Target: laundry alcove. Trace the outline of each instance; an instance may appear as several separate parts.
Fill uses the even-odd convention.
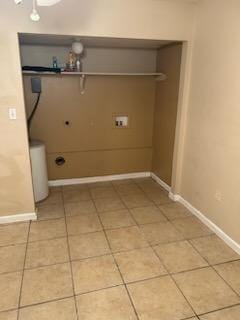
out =
[[[57,180],[152,171],[170,186],[171,184],[172,167],[178,98],[182,43],[169,41],[120,39],[85,37],[78,37],[84,46],[81,72],[43,73],[24,71],[23,78],[26,110],[27,116],[31,113],[36,97],[31,91],[31,77],[41,77],[42,91],[40,102],[31,126],[31,138],[39,139],[45,142],[47,151],[47,160],[49,180]],[[64,36],[25,34],[19,34],[22,66],[37,66],[52,67],[52,57],[57,57],[59,67],[64,68],[73,42],[77,37]],[[126,119],[126,125],[117,125],[118,119]],[[59,157],[65,160],[57,163]]]

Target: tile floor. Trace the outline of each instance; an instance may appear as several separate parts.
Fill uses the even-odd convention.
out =
[[[49,198],[38,205],[38,222],[20,223],[0,226],[0,320],[137,320],[182,320],[186,319],[215,320],[240,320],[240,257],[183,207],[170,201],[165,191],[150,178],[146,178],[52,188]]]

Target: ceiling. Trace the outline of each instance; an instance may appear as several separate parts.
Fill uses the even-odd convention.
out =
[[[159,40],[130,39],[120,38],[93,37],[80,37],[64,35],[52,35],[34,34],[30,34],[24,33],[26,34],[19,34],[20,44],[31,45],[36,45],[59,46],[71,46],[72,42],[76,40],[80,40],[85,47],[98,47],[109,48],[107,47],[116,48],[126,48],[157,49],[169,44],[174,42],[173,41]]]

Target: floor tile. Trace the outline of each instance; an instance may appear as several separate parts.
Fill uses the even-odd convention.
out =
[[[89,183],[88,185],[89,190],[90,189],[98,187],[110,187],[112,186],[111,181],[100,181],[98,182]]]
[[[66,237],[61,238],[50,240],[45,240],[34,242],[28,244],[26,259],[25,268],[31,268],[44,266],[52,264],[67,262],[69,259],[67,241]]]
[[[62,189],[63,193],[69,190],[88,190],[88,185],[86,184],[70,184],[72,185],[68,185],[62,186]]]
[[[121,273],[124,279],[125,283],[130,282],[147,279],[158,276],[163,275],[167,273],[165,269],[151,248],[141,248],[143,249],[134,250],[126,252],[118,253],[114,255],[115,257]]]
[[[139,187],[137,184],[130,183],[132,184],[124,184],[116,185],[115,187],[118,193],[122,196],[128,195],[131,194],[143,194],[143,192]]]
[[[98,212],[113,211],[118,210],[125,209],[125,205],[123,203],[120,199],[112,198],[108,198],[104,199],[95,199],[94,201],[97,208]]]
[[[56,220],[52,220],[32,222],[30,228],[29,239],[30,243],[32,241],[44,240],[67,236],[66,235],[66,230],[65,219],[54,219]]]
[[[79,319],[84,320],[137,320],[137,319],[131,304],[126,290],[122,285],[117,287],[111,288],[99,291],[81,295],[77,297],[77,303],[79,315]]]
[[[118,198],[118,196],[113,187],[111,186],[107,186],[109,187],[99,187],[91,188],[90,191],[91,195],[93,199],[110,198]]]
[[[20,308],[19,316],[19,320],[77,320],[77,316],[76,311],[74,298],[67,298],[69,299],[65,299],[56,301],[28,307],[21,309]]]
[[[129,194],[131,195],[122,196],[122,199],[127,208],[133,208],[138,207],[149,206],[153,205],[152,201],[151,201],[143,194]]]
[[[0,273],[8,272],[19,271],[23,269],[24,260],[25,258],[26,244],[22,244],[24,245],[16,245],[4,247],[0,247]]]
[[[186,241],[175,242],[156,246],[154,249],[157,254],[163,262],[166,267],[170,273],[175,273],[194,269],[204,267],[209,265],[206,262],[190,244]]]
[[[193,245],[206,260],[211,264],[217,264],[235,260],[240,259],[240,255],[239,255],[235,252],[228,246],[218,237],[216,235],[212,235],[205,237],[192,240],[190,241]]]
[[[86,258],[103,255],[106,254],[110,252],[109,246],[106,238],[103,232],[96,232],[94,233],[84,234],[76,236],[70,236],[69,238],[69,242],[71,258],[73,260]]]
[[[192,215],[189,210],[186,209],[182,204],[174,202],[173,202],[163,205],[162,205],[159,207],[161,210],[169,220],[172,220],[180,218],[191,217]]]
[[[5,312],[0,313],[0,320],[17,320],[17,314],[18,314],[17,310],[13,311]]]
[[[220,265],[214,267],[215,269],[228,284],[240,295],[240,261],[237,261],[233,262],[227,263]]]
[[[186,239],[190,239],[199,237],[204,236],[208,236],[206,235],[212,234],[212,231],[201,222],[201,221],[194,217],[188,217],[190,218],[178,219],[172,221],[172,222],[177,229],[181,232]]]
[[[237,306],[229,308],[222,310],[221,310],[208,314],[199,317],[201,318],[198,319],[203,320],[239,320],[240,318],[240,306]]]
[[[0,291],[1,295],[0,304],[0,312],[3,311],[14,309],[16,309],[18,306],[22,276],[22,272],[14,272],[16,273],[12,273],[4,274],[0,275]]]
[[[16,244],[25,243],[27,240],[28,233],[29,227],[29,223],[13,223],[15,224],[1,225],[0,228],[0,246],[4,246]]]
[[[62,194],[61,192],[52,192],[54,193],[50,193],[48,197],[44,200],[40,202],[37,203],[37,205],[38,207],[44,205],[61,204],[63,203],[63,199]]]
[[[81,190],[76,189],[72,190],[68,190],[63,192],[63,196],[64,200],[65,203],[72,202],[77,202],[86,200],[90,200],[91,199],[90,194],[88,190]]]
[[[135,223],[128,210],[125,209],[123,210],[112,211],[108,212],[100,213],[100,218],[105,229],[109,229],[116,228],[125,227],[135,225]]]
[[[62,186],[53,186],[49,187],[49,189],[50,193],[61,192],[62,192]]]
[[[50,205],[43,205],[38,207],[37,216],[39,221],[40,220],[46,220],[50,219],[63,218],[64,216],[64,209],[63,204],[54,204]]]
[[[183,237],[174,227],[171,223],[167,222],[159,222],[161,223],[149,224],[141,225],[140,228],[141,231],[144,235],[148,242],[152,245],[154,245],[162,243],[166,243],[181,240],[183,239]]]
[[[84,293],[96,290],[114,286],[121,284],[122,282],[120,274],[112,256],[108,255],[109,256],[105,256],[77,261],[72,262],[73,277],[75,293],[77,294]]]
[[[193,316],[194,314],[192,310],[175,284],[172,279],[168,276],[162,277],[145,281],[127,285],[135,307],[140,319],[147,320],[178,320]]]
[[[40,303],[56,299],[72,296],[73,294],[72,282],[70,264],[65,262],[65,264],[61,264],[34,269],[26,270],[25,269],[24,273],[21,298],[21,306],[23,306]]]
[[[161,212],[156,206],[146,206],[148,207],[143,207],[130,209],[130,211],[134,218],[138,224],[143,224],[159,222],[167,221],[167,220]]]
[[[81,201],[73,203],[67,203],[64,205],[65,209],[66,216],[82,215],[87,214],[95,213],[96,211],[95,205],[94,204],[92,200],[89,200],[85,201]]]
[[[102,230],[102,228],[98,217],[97,214],[91,214],[89,215],[75,216],[67,217],[67,226],[68,234],[70,235],[74,235],[87,233],[94,232]]]
[[[133,227],[122,228],[120,229],[107,230],[106,232],[108,240],[109,240],[110,246],[113,252],[123,251],[125,250],[136,249],[148,246],[148,245],[143,236],[139,230],[138,227],[133,226]]]
[[[194,309],[197,314],[201,314],[213,311],[218,309],[227,307],[235,304],[240,303],[240,299],[229,287],[217,274],[212,268],[206,268],[178,274],[173,276],[178,285],[186,298]]]
[[[169,198],[168,193],[162,190],[158,189],[157,190],[149,191],[151,192],[146,192],[146,193],[150,200],[152,200],[156,205],[167,204],[165,203],[170,203],[173,201]]]
[[[132,179],[123,179],[121,180],[114,180],[112,181],[112,185],[117,186],[124,185],[135,184],[134,180]]]

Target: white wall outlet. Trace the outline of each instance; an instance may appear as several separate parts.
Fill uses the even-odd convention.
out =
[[[115,127],[128,127],[129,123],[129,119],[128,116],[116,116],[115,119]]]
[[[10,108],[8,109],[9,119],[12,120],[16,120],[17,118],[17,112],[16,108]]]
[[[215,193],[215,198],[218,202],[222,202],[222,192],[220,190],[216,190]]]

